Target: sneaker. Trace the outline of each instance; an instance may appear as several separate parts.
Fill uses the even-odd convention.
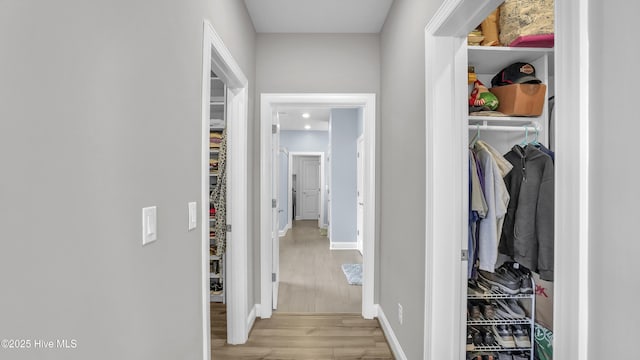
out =
[[[484,341],[483,336],[480,330],[479,330],[474,327],[470,327],[469,326],[468,331],[472,337],[472,344],[474,345],[474,349],[477,346],[482,346]]]
[[[506,269],[501,267],[495,270],[497,271],[493,273],[481,270],[479,270],[479,278],[497,288],[501,291],[508,294],[515,295],[520,292],[521,280],[520,278],[516,277],[512,274]]]
[[[520,293],[525,294],[533,294],[533,284],[531,278],[531,272],[525,267],[516,262],[509,261],[511,262],[506,262],[500,267],[504,267],[516,277],[519,277],[521,280]]]
[[[516,300],[512,299],[498,299],[494,302],[497,304],[496,309],[496,313],[501,316],[507,318],[515,318],[517,319],[527,317],[524,311],[517,302]]]
[[[483,342],[485,346],[490,346],[495,345],[496,341],[496,337],[494,335],[491,331],[486,331],[484,335],[484,337]]]
[[[531,342],[526,328],[523,325],[515,324],[511,326],[513,335],[515,341],[516,347],[521,348],[531,348]]]
[[[475,320],[480,320],[482,317],[482,312],[481,312],[479,304],[470,301],[468,305],[469,317],[470,319]]]
[[[494,306],[493,304],[482,303],[484,304],[481,304],[481,309],[485,319],[492,319],[495,317],[495,313]]]
[[[499,345],[505,348],[515,348],[516,346],[510,327],[507,325],[493,325],[492,330]]]
[[[466,347],[466,351],[470,351],[475,350],[475,346],[473,342],[473,335],[469,333],[467,334]]]
[[[484,360],[497,360],[497,355],[494,353],[485,353],[482,358]]]

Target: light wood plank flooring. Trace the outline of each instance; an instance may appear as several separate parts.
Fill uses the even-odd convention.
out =
[[[279,287],[278,312],[311,313],[361,313],[362,305],[362,287],[348,284],[341,268],[342,263],[362,263],[362,255],[356,250],[329,250],[329,239],[325,236],[321,236],[315,220],[294,221],[293,226],[284,237],[280,238],[280,283]]]
[[[308,359],[325,360],[373,359],[392,360],[393,357],[377,320],[363,320],[359,314],[313,314],[275,313],[271,319],[257,319],[247,343],[243,345],[229,345],[225,344],[226,334],[226,309],[224,304],[211,303],[211,312],[212,360],[272,360],[277,359],[304,360]]]

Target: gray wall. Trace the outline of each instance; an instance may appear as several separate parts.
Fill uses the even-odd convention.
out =
[[[370,93],[380,94],[380,38],[378,34],[258,34],[256,42],[256,82],[258,99],[262,93]],[[259,126],[253,129],[253,159],[254,173],[259,175],[260,163],[259,151],[260,137]],[[259,234],[254,232],[255,245],[254,250],[254,277],[259,280]],[[255,196],[259,196],[259,178],[256,174],[253,189]],[[259,208],[255,205],[253,214],[256,224],[259,220]],[[260,285],[256,280],[254,290],[259,303]],[[380,113],[378,109],[376,116],[379,123]],[[258,113],[255,119],[259,119]],[[379,109],[379,98],[377,108]]]
[[[331,155],[329,163],[330,169],[330,204],[331,208],[330,231],[330,239],[332,243],[343,242],[356,242],[357,220],[357,142],[358,109],[332,109],[330,119],[330,137]]]
[[[63,0],[54,2],[10,0],[0,2],[0,79],[0,157],[4,168],[0,183],[0,236],[2,247],[0,253],[2,338],[77,339],[77,350],[0,350],[4,359],[198,359],[202,357],[200,231],[187,232],[187,202],[200,200],[202,51],[203,19],[210,18],[253,85],[255,77],[255,36],[242,2],[221,0],[155,1],[126,0],[97,1]],[[141,247],[141,207],[158,205],[158,242]]]
[[[425,280],[424,276],[425,202],[425,69],[424,29],[429,19],[443,1],[405,0],[395,0],[381,35],[382,98],[381,151],[381,197],[379,205],[381,210],[380,241],[380,303],[408,359],[418,359],[423,357]],[[403,304],[404,322],[400,325],[397,314],[398,303]]]
[[[638,343],[634,325],[640,322],[640,312],[636,311],[640,292],[638,288],[638,256],[640,249],[638,238],[638,202],[640,198],[640,188],[637,180],[639,175],[635,152],[638,137],[637,133],[638,119],[637,98],[638,91],[637,80],[629,80],[630,72],[637,67],[640,51],[633,33],[629,31],[630,24],[635,24],[640,7],[638,3],[619,0],[603,2],[591,0],[589,4],[592,17],[589,29],[591,50],[590,139],[590,257],[589,335],[590,359],[630,359],[638,357],[633,344]]]

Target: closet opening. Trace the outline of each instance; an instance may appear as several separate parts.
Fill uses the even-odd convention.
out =
[[[552,308],[553,356],[563,359],[586,353],[587,321],[578,315],[587,311],[588,246],[586,217],[588,206],[586,155],[581,152],[588,139],[588,104],[583,100],[589,84],[579,73],[588,69],[587,57],[581,56],[588,48],[588,36],[583,31],[588,20],[586,6],[578,1],[563,2],[555,7],[555,48],[498,48],[469,46],[467,35],[503,2],[489,1],[481,5],[469,0],[446,0],[425,29],[427,153],[426,266],[425,358],[467,359],[477,357],[534,358],[533,332],[537,332],[537,299],[552,292],[539,291],[542,283],[556,294],[548,305]],[[554,215],[542,230],[553,239],[552,257],[540,262],[539,255],[549,250],[536,244],[535,253],[525,251],[517,241],[510,249],[508,242],[500,248],[499,235],[495,244],[478,247],[469,221],[474,214],[470,213],[470,180],[479,175],[472,168],[495,154],[506,158],[488,169],[500,183],[512,184],[537,181],[529,170],[537,168],[527,160],[542,159],[543,167],[550,165],[556,174],[542,176],[553,180],[553,186],[545,188],[545,211]],[[488,87],[500,70],[517,63],[519,67],[535,68],[535,75],[547,87],[540,113],[528,118],[516,117],[496,118],[487,113],[469,114],[469,80],[473,75]],[[495,210],[500,208],[505,215],[519,209],[508,209],[509,203],[496,204],[497,197],[491,196]],[[556,100],[554,110],[556,122],[549,121],[549,99],[552,95]],[[500,181],[510,165],[518,171],[509,174],[522,176]],[[554,157],[543,155],[539,143],[555,151]],[[521,200],[516,190],[501,192]],[[493,230],[505,228],[496,217]],[[483,279],[469,285],[469,277]],[[527,270],[540,275],[532,278]],[[477,276],[474,272],[487,271]],[[530,234],[518,233],[516,237]],[[508,255],[501,259],[499,253]]]
[[[249,331],[255,319],[255,309],[249,309],[248,300],[247,218],[248,210],[247,187],[247,151],[248,145],[247,124],[248,102],[248,81],[211,24],[205,20],[203,34],[202,111],[201,132],[202,136],[201,155],[202,163],[200,221],[202,241],[202,297],[204,360],[211,359],[212,332],[226,319],[226,339],[214,339],[225,341],[230,344],[240,344],[247,341]],[[227,319],[217,316],[217,310],[212,312],[216,304],[223,304]]]

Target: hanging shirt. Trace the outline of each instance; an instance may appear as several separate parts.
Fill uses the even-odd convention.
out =
[[[541,279],[553,281],[554,223],[554,167],[552,159],[546,154],[534,146],[526,146],[526,148],[516,145],[504,156],[515,168],[504,178],[511,197],[506,216],[499,248],[500,252],[510,256],[516,261],[528,268],[540,274]]]
[[[476,263],[478,258],[477,254],[478,248],[477,227],[479,220],[485,218],[488,210],[482,187],[479,176],[478,167],[475,156],[472,150],[469,150],[469,221],[468,244],[468,249],[469,253],[468,260],[468,278],[474,278],[474,272]]]
[[[479,233],[479,249],[478,253],[479,259],[479,268],[485,271],[494,272],[495,266],[497,260],[498,250],[499,230],[502,225],[509,201],[509,194],[502,177],[500,168],[493,155],[496,151],[489,145],[482,141],[476,141],[474,148],[478,161],[483,170],[484,180],[484,192],[488,210],[485,218],[480,220]]]

